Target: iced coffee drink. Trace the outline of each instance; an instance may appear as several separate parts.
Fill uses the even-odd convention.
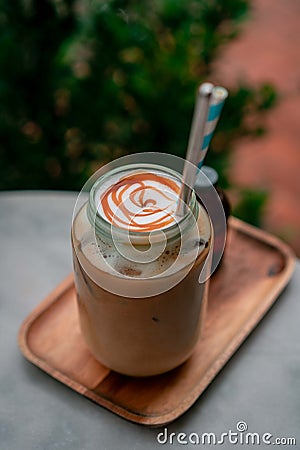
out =
[[[90,191],[88,200],[78,210],[72,223],[72,240],[75,278],[81,331],[90,350],[97,360],[109,368],[123,374],[135,376],[146,376],[159,374],[175,368],[190,357],[199,338],[206,310],[208,281],[199,284],[199,274],[210,266],[207,262],[211,241],[211,226],[207,213],[193,194],[184,216],[178,217],[177,213],[178,197],[181,185],[181,176],[175,171],[156,164],[131,164],[113,169],[96,179]]]

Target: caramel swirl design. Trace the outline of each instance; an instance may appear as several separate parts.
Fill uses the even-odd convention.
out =
[[[149,232],[165,228],[176,222],[174,216],[176,208],[176,204],[180,190],[179,183],[161,174],[143,171],[140,171],[124,176],[106,190],[100,197],[100,211],[104,218],[115,226],[132,231]]]

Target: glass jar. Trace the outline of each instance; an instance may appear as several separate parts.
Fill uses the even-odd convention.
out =
[[[80,324],[82,333],[89,348],[97,360],[112,370],[128,375],[137,376],[146,376],[159,374],[175,368],[189,358],[198,342],[206,311],[209,276],[203,278],[204,282],[199,283],[200,274],[210,270],[209,251],[212,245],[213,235],[210,220],[205,210],[200,204],[193,192],[187,213],[165,228],[149,232],[127,230],[108,222],[99,212],[99,189],[106,183],[109,187],[115,176],[139,173],[159,173],[181,185],[181,174],[163,165],[146,163],[124,165],[123,160],[120,166],[94,177],[88,199],[76,212],[72,225],[72,242],[75,280]]]

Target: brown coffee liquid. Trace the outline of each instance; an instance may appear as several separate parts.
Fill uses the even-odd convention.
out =
[[[80,264],[73,245],[74,267],[79,315],[81,329],[88,346],[96,359],[106,366],[126,375],[137,376],[146,376],[159,374],[176,367],[187,359],[192,353],[200,335],[206,309],[208,283],[199,285],[198,280],[208,248],[202,253],[186,277],[179,283],[171,289],[158,295],[144,298],[131,298],[119,296],[105,290],[94,282]],[[111,282],[121,282],[112,276]]]
[[[192,353],[199,337],[206,309],[208,283],[199,284],[198,279],[210,246],[209,238],[203,247],[191,270],[179,283],[175,284],[178,274],[176,273],[164,277],[164,272],[155,278],[139,278],[141,272],[138,267],[127,272],[120,270],[119,277],[100,263],[95,266],[93,259],[85,249],[85,243],[89,240],[91,229],[83,207],[73,223],[72,240],[75,280],[81,330],[89,348],[97,360],[106,366],[123,374],[135,376],[148,376],[165,372],[184,362]],[[102,287],[104,281],[108,287],[120,287],[125,296],[117,295]],[[153,284],[160,286],[162,294],[147,296],[147,292],[152,290]],[[165,288],[173,275],[175,281],[171,289]],[[137,298],[128,296],[132,292],[135,296],[139,293],[145,297]],[[170,259],[174,257],[166,250],[165,257]],[[202,222],[205,218],[204,213],[201,209]]]

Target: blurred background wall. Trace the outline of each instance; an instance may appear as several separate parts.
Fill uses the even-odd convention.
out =
[[[238,86],[242,79],[252,86],[257,86],[265,80],[271,82],[277,93],[277,103],[264,118],[265,134],[259,139],[245,138],[239,139],[232,154],[229,178],[234,186],[256,188],[269,193],[261,215],[261,226],[287,240],[300,256],[300,178],[299,174],[300,158],[300,1],[252,0],[251,11],[239,37],[228,45],[219,55],[214,66],[216,74],[222,74],[222,81],[229,86]]]

